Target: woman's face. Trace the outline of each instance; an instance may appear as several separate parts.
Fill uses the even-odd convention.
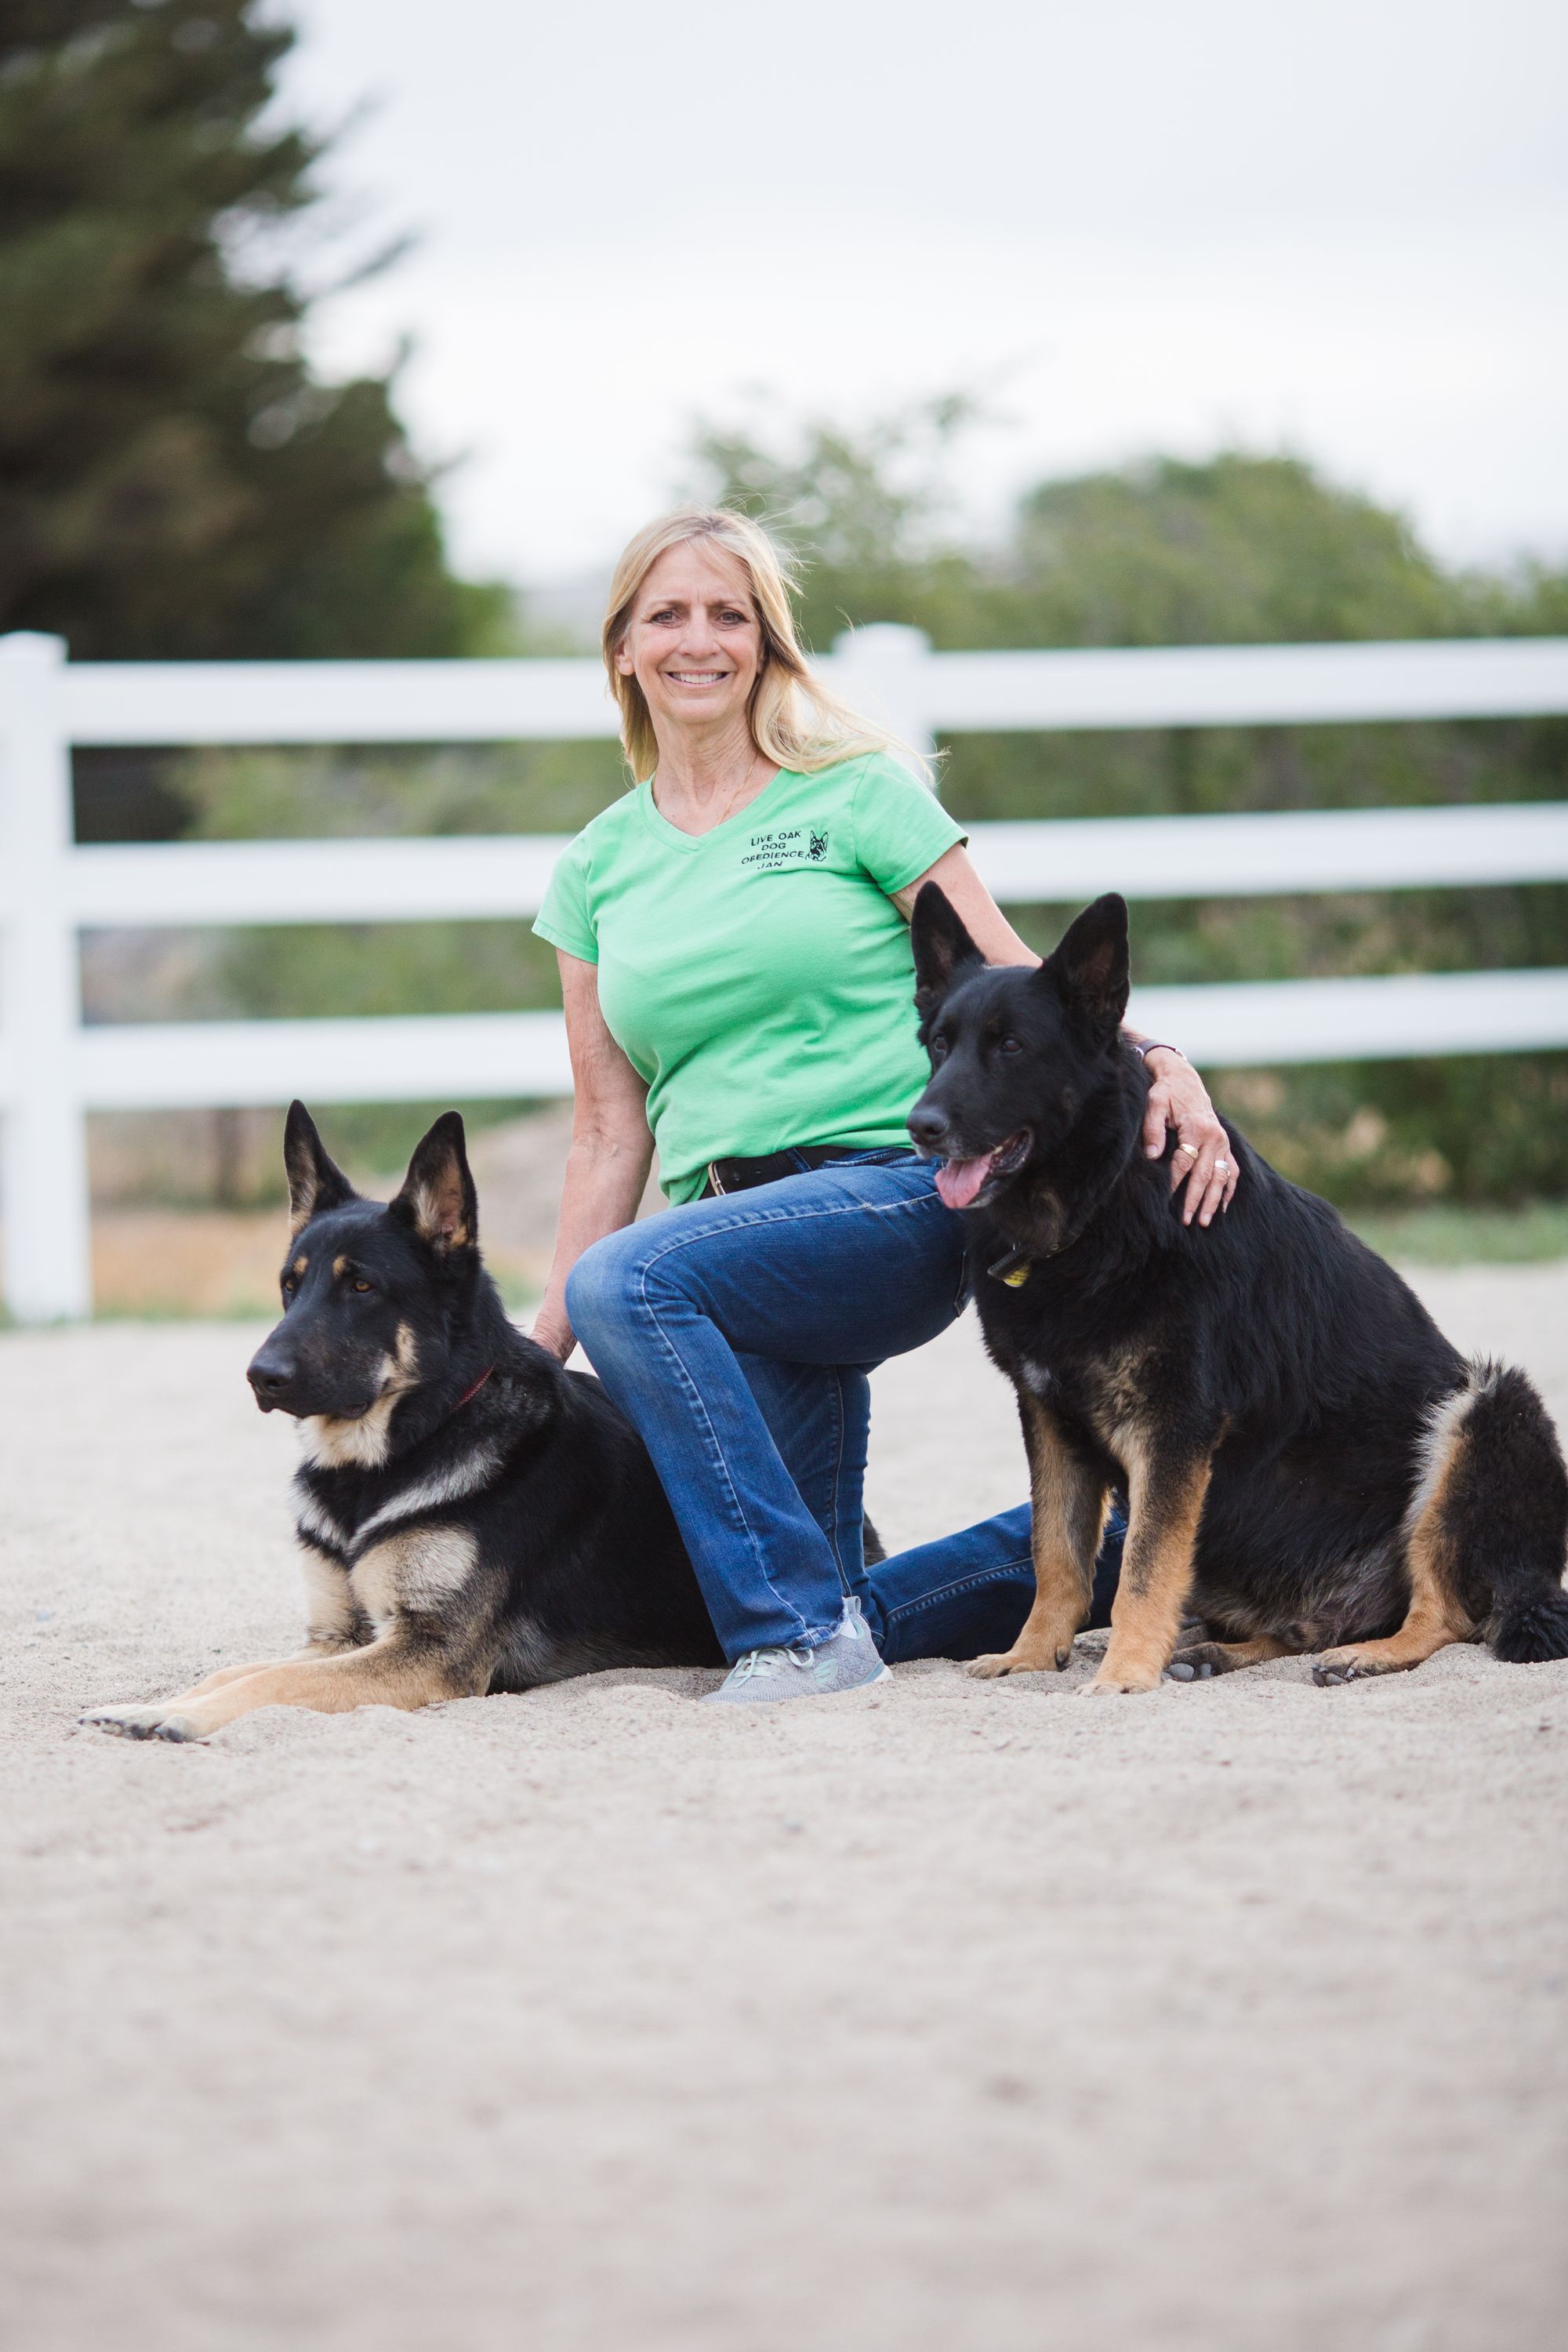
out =
[[[708,540],[685,542],[663,554],[650,569],[633,604],[628,626],[614,658],[621,675],[635,676],[647,701],[657,729],[720,726],[743,716],[764,656],[763,635],[744,567],[737,559]]]

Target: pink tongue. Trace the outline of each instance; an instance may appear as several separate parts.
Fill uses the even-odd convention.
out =
[[[950,1209],[960,1210],[970,1204],[980,1192],[992,1170],[992,1154],[981,1158],[957,1161],[947,1161],[937,1170],[935,1181],[940,1198]]]

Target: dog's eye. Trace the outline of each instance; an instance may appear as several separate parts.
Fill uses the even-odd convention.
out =
[[[362,1278],[354,1280],[352,1286],[356,1293],[367,1293],[371,1291],[374,1286],[366,1280]]]
[[[944,1037],[938,1035],[931,1040],[930,1047],[931,1055],[933,1061],[940,1060],[945,1057],[949,1049],[948,1042]]]
[[[1021,1041],[1011,1035],[1005,1035],[999,1040],[998,1049],[1002,1054],[1012,1055],[1022,1052]]]

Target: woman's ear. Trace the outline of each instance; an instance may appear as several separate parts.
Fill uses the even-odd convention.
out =
[[[635,674],[635,662],[630,652],[626,635],[623,635],[615,647],[613,655],[614,665],[620,675],[628,677]]]

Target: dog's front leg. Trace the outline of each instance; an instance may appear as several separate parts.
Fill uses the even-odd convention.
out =
[[[1111,1613],[1111,1633],[1105,1658],[1087,1689],[1098,1695],[1145,1692],[1160,1683],[1176,1645],[1193,1581],[1194,1547],[1212,1468],[1212,1449],[1176,1452],[1165,1444],[1148,1448],[1133,1443],[1124,1448],[1129,1463],[1129,1524],[1119,1585]]]
[[[1019,1389],[1018,1401],[1030,1473],[1036,1597],[1026,1620],[1010,1652],[976,1657],[968,1667],[969,1673],[984,1678],[1019,1672],[1062,1670],[1069,1663],[1074,1637],[1089,1615],[1095,1561],[1104,1521],[1107,1496],[1105,1483],[1071,1448],[1055,1414],[1028,1391]]]
[[[295,1706],[323,1712],[342,1712],[371,1704],[413,1710],[442,1699],[479,1695],[488,1685],[490,1661],[476,1662],[471,1647],[461,1663],[439,1643],[400,1623],[361,1649],[261,1666],[205,1692],[153,1705],[113,1707],[93,1711],[81,1719],[95,1727],[131,1738],[184,1741],[205,1738],[246,1713],[269,1706]]]
[[[280,1658],[263,1659],[225,1666],[212,1671],[164,1703],[171,1707],[181,1707],[184,1702],[258,1673],[336,1655],[361,1644],[337,1639],[321,1640],[311,1638],[305,1649]]]
[[[228,1685],[273,1667],[292,1666],[367,1645],[374,1636],[371,1622],[354,1597],[346,1564],[304,1535],[300,1537],[309,1613],[306,1648],[285,1655],[226,1665],[214,1670],[162,1704],[172,1712],[182,1712],[189,1701]]]

